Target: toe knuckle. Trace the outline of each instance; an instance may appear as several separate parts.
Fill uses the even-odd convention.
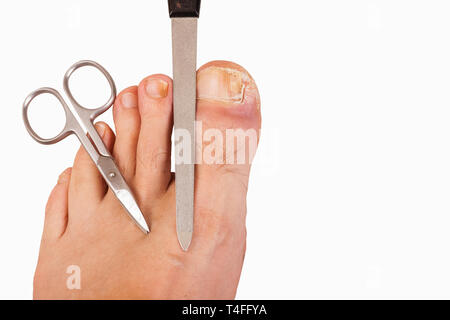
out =
[[[138,159],[140,165],[144,170],[149,171],[154,171],[160,169],[162,165],[163,166],[166,165],[166,161],[169,156],[170,158],[170,151],[166,149],[160,148],[158,148],[142,154]]]

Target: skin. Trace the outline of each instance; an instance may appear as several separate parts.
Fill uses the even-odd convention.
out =
[[[108,190],[96,167],[83,148],[78,151],[73,166],[62,173],[48,200],[38,263],[34,279],[34,299],[231,299],[235,297],[245,253],[246,233],[246,197],[251,158],[248,153],[244,164],[197,164],[196,169],[194,235],[188,252],[182,251],[177,239],[175,223],[175,179],[170,170],[171,134],[173,126],[172,81],[168,76],[157,74],[146,78],[139,85],[127,88],[118,95],[113,111],[117,137],[105,123],[97,123],[96,127],[106,145],[111,151],[124,177],[133,191],[151,229],[150,235],[144,235],[126,214],[112,192]],[[223,61],[213,61],[201,67],[197,74],[197,119],[203,122],[203,131],[213,127],[224,133],[229,128],[255,129],[258,136],[261,122],[259,94],[254,81],[245,69],[234,63]],[[69,275],[66,271],[70,265],[80,266],[81,289],[69,290],[66,284]],[[224,147],[224,157],[231,152]],[[204,148],[210,143],[203,142]]]

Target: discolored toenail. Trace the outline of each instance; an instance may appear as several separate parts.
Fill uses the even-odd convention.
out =
[[[245,83],[249,81],[248,76],[241,71],[229,68],[213,66],[199,70],[197,77],[197,93],[198,99],[214,100],[219,101],[237,103],[241,103],[244,97]]]
[[[135,94],[129,92],[122,95],[121,101],[124,107],[129,108],[135,108],[138,106],[138,102],[137,97]]]
[[[161,79],[148,79],[145,84],[145,89],[147,94],[150,98],[157,99],[165,98],[167,96],[168,92],[168,83],[165,81]]]

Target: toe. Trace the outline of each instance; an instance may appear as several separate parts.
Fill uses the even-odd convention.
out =
[[[170,78],[164,75],[153,75],[143,80],[139,86],[138,90],[139,100],[139,108],[141,120],[140,132],[137,146],[136,177],[135,177],[139,192],[146,199],[153,199],[158,197],[166,190],[171,178],[170,165],[171,139],[171,134],[173,125],[172,112],[172,82]]]
[[[135,172],[136,154],[137,143],[140,129],[140,117],[138,107],[138,89],[136,85],[121,92],[117,98],[114,107],[114,119],[116,130],[116,139],[113,153],[116,161],[123,176],[128,180],[133,177]]]
[[[76,212],[80,217],[88,215],[94,206],[94,205],[99,203],[103,198],[107,189],[102,177],[95,164],[83,147],[80,147],[75,158],[71,176],[69,191],[69,212]],[[95,126],[105,145],[110,151],[113,147],[115,138],[114,134],[107,124],[99,121]],[[69,220],[73,219],[69,216]],[[77,210],[72,210],[73,208]]]
[[[245,233],[245,225],[242,219],[237,219],[236,213],[243,218],[246,212],[245,206],[248,180],[250,166],[258,144],[261,119],[259,94],[254,80],[246,70],[235,63],[223,61],[213,61],[200,68],[197,75],[197,128],[201,128],[197,135],[201,141],[201,146],[197,146],[196,184],[195,189],[196,225],[194,229],[201,233],[213,231],[220,235],[220,228],[232,225],[232,229],[238,229]],[[221,207],[225,211],[219,213]]]
[[[64,233],[67,224],[68,204],[68,193],[71,174],[71,168],[67,168],[59,177],[58,182],[51,193],[46,206],[43,239],[57,239]]]
[[[225,61],[213,61],[201,67],[197,74],[197,119],[200,123],[202,147],[198,148],[197,161],[206,166],[200,166],[199,170],[217,169],[221,171],[243,173],[247,172],[253,159],[259,139],[261,121],[259,93],[254,80],[244,68],[234,63]]]

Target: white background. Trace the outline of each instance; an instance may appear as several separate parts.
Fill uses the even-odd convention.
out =
[[[248,249],[237,297],[242,299],[263,298],[450,298],[450,147],[450,45],[450,1],[423,1],[403,0],[369,1],[301,0],[203,0],[199,29],[199,65],[215,59],[232,60],[246,67],[257,81],[262,99],[263,133],[249,189],[248,202]],[[166,1],[56,0],[0,1],[0,96],[1,100],[0,133],[1,144],[0,159],[0,298],[31,298],[33,274],[37,258],[46,200],[60,172],[70,165],[79,142],[73,137],[53,146],[38,145],[27,135],[21,120],[21,104],[28,93],[40,86],[52,86],[62,90],[62,75],[71,64],[81,59],[93,59],[104,65],[115,79],[119,90],[136,83],[151,73],[171,73],[171,34]],[[52,120],[63,120],[60,112],[53,116],[52,109],[44,108],[52,118],[38,117],[35,123],[54,128]],[[101,99],[104,91],[90,90],[86,98]],[[82,82],[89,88],[102,82]],[[101,118],[112,124],[110,114]]]

